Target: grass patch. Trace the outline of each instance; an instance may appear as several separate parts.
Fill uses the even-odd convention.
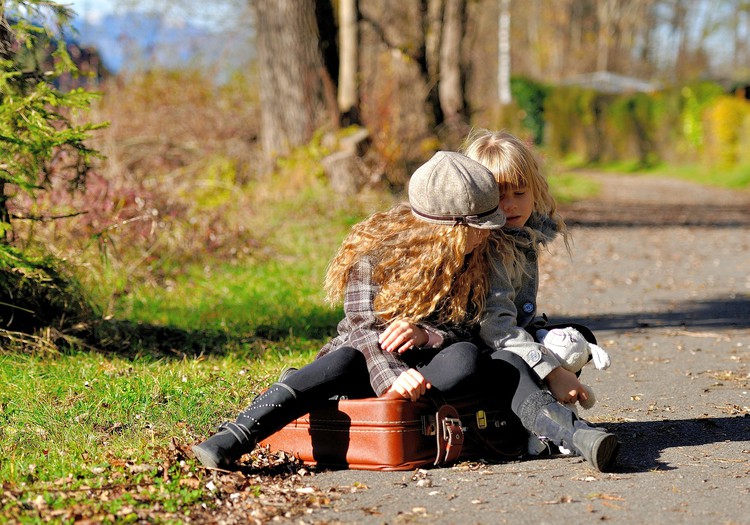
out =
[[[254,467],[243,476],[213,474],[196,464],[188,448],[213,433],[220,422],[233,418],[287,366],[301,366],[309,361],[333,332],[343,313],[325,304],[322,287],[326,266],[350,226],[372,211],[391,204],[391,196],[363,195],[355,199],[333,199],[315,176],[284,173],[253,187],[253,202],[264,203],[264,217],[249,216],[249,226],[262,241],[245,259],[226,261],[204,253],[199,263],[158,266],[157,278],[135,279],[137,273],[103,272],[84,279],[107,305],[104,318],[80,324],[68,335],[68,344],[55,351],[0,349],[0,383],[6,386],[0,394],[0,475],[4,491],[0,496],[0,522],[37,523],[48,519],[67,524],[75,521],[181,523],[190,515],[192,523],[215,522],[222,512],[256,516],[261,523],[290,511],[292,516],[319,501],[317,496],[295,491],[303,484],[290,458],[268,456],[257,450],[249,459]],[[284,500],[274,505],[265,504],[275,496]]]
[[[599,193],[600,189],[600,184],[590,178],[572,173],[564,173],[562,174],[549,176],[548,180],[552,193],[557,201],[561,203],[569,203],[590,198]]]
[[[81,352],[54,356],[0,355],[0,381],[6,386],[0,396],[0,473],[5,489],[0,498],[0,520],[34,523],[51,519],[65,524],[84,519],[100,522],[127,522],[180,523],[192,512],[220,505],[212,475],[197,466],[185,451],[212,431],[221,420],[232,417],[275,377],[281,365],[301,363],[310,359],[312,353],[267,352],[262,360],[253,360],[240,353],[227,356],[174,360],[132,359]]]
[[[617,174],[621,173],[634,174],[646,174],[651,176],[675,178],[689,181],[705,185],[733,189],[745,189],[750,187],[750,165],[740,165],[727,168],[721,168],[698,163],[684,164],[676,164],[656,163],[652,166],[645,167],[636,160],[627,161],[627,160],[605,163],[593,164],[584,162],[581,158],[571,156],[565,159],[558,161],[561,169],[574,171],[580,169],[588,171],[594,170],[606,173]],[[564,202],[567,196],[563,187],[559,199]],[[552,184],[553,175],[550,180]]]
[[[306,261],[269,261],[244,267],[189,268],[167,288],[137,287],[117,305],[117,317],[107,323],[129,323],[130,346],[103,352],[75,348],[55,353],[0,352],[0,381],[5,387],[0,394],[0,476],[6,490],[0,498],[0,519],[32,524],[51,517],[63,523],[84,519],[115,521],[181,522],[186,516],[220,504],[213,475],[196,465],[188,452],[189,446],[207,437],[221,421],[232,418],[275,378],[284,366],[300,366],[311,360],[341,315],[323,304],[319,279],[325,265],[315,257]],[[200,352],[186,352],[180,341],[192,344],[204,333],[223,333]],[[244,487],[241,497],[261,507],[257,496],[268,476],[255,487]],[[169,332],[177,343],[172,353],[157,347]],[[137,327],[153,331],[154,339],[132,340]]]
[[[682,179],[705,185],[733,189],[747,189],[750,185],[750,165],[732,167],[732,168],[721,169],[716,167],[710,168],[703,165],[694,164],[681,166],[667,165],[663,165],[647,173],[651,175]]]

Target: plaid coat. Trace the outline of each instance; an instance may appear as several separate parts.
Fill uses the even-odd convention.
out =
[[[384,331],[386,324],[375,315],[373,303],[379,289],[378,285],[372,281],[373,261],[366,257],[352,268],[348,277],[344,301],[344,319],[337,325],[338,336],[327,343],[316,356],[317,358],[344,346],[356,348],[365,356],[372,388],[378,396],[385,394],[401,373],[410,368],[399,354],[387,352],[381,349],[378,341],[380,333]],[[427,322],[419,325],[443,336],[443,348],[461,339],[469,340],[469,333],[441,326],[432,325]]]

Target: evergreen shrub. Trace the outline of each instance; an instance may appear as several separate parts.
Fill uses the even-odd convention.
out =
[[[521,111],[521,124],[531,133],[534,143],[538,145],[542,144],[544,137],[545,120],[544,107],[548,91],[547,87],[542,84],[526,78],[516,77],[511,79],[511,91],[512,97]]]

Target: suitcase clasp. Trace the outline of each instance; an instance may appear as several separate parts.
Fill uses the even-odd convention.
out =
[[[437,431],[436,419],[435,416],[427,415],[422,416],[422,431],[423,435],[428,436],[432,436],[436,435]]]

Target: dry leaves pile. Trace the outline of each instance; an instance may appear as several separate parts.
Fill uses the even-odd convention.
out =
[[[272,453],[260,448],[245,457],[238,470],[233,472],[195,468],[185,445],[173,443],[168,449],[163,451],[149,464],[137,464],[113,460],[109,466],[91,469],[92,477],[84,480],[69,477],[46,483],[35,483],[19,488],[3,483],[0,495],[0,522],[32,521],[36,522],[90,524],[119,522],[130,523],[161,523],[172,522],[202,524],[266,523],[278,516],[293,518],[301,516],[316,508],[330,504],[335,492],[327,494],[309,485],[312,473],[284,452]]]
[[[331,503],[332,496],[309,485],[310,472],[296,460],[283,452],[270,454],[263,449],[256,449],[250,458],[250,462],[242,464],[244,469],[236,472],[210,471],[202,481],[215,498],[211,504],[204,504],[190,513],[190,523],[215,523],[219,525],[229,525],[243,523],[264,524],[278,516],[293,518]]]

